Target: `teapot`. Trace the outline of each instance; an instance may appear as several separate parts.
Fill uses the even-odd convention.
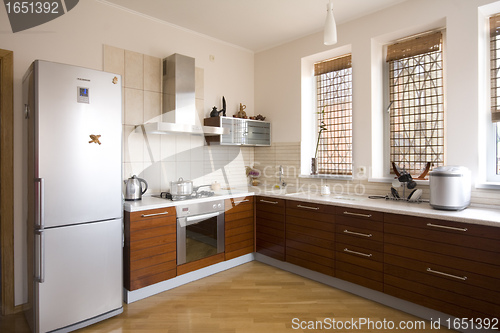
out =
[[[146,192],[148,188],[148,184],[147,183],[144,179],[140,178],[139,178],[135,175],[133,175],[133,176],[125,181],[124,180],[125,186],[125,200],[128,201],[133,201],[140,200],[142,199],[142,195]],[[145,187],[143,187],[141,183],[143,183]]]

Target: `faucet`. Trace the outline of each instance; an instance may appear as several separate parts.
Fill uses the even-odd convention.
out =
[[[286,183],[284,182],[283,177],[284,173],[283,172],[283,168],[281,164],[279,167],[279,187],[282,188],[286,187]]]

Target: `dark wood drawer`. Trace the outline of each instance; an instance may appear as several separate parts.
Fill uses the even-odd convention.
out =
[[[425,241],[458,246],[464,248],[476,249],[500,254],[500,234],[498,238],[483,237],[486,232],[493,235],[497,234],[497,230],[491,230],[500,228],[490,228],[482,226],[464,224],[460,223],[451,223],[447,221],[425,219],[409,217],[408,224],[392,223],[385,223],[385,233],[407,236]],[[486,228],[484,233],[482,228]],[[478,236],[480,234],[483,236]]]
[[[353,239],[359,239],[379,242],[383,242],[384,238],[384,235],[382,231],[378,231],[369,229],[363,227],[353,226],[349,224],[340,224],[336,223],[336,231],[337,235],[342,236],[347,236]]]
[[[425,273],[416,273],[415,271],[389,265],[384,268],[390,273],[385,275],[384,279],[385,285],[385,291],[395,296],[407,299],[413,302],[417,294],[421,296],[418,300],[419,304],[457,316],[461,316],[470,318],[477,317],[497,317],[500,312],[500,306],[497,301],[490,302],[482,299],[487,298],[487,291],[480,291],[480,294],[473,297],[467,296],[462,290],[468,289],[465,285],[459,288],[451,281],[446,281],[451,284],[451,287],[443,281],[439,281],[440,277],[431,276]]]
[[[363,249],[362,253],[363,252],[371,253],[373,251],[380,252],[378,253],[383,253],[384,249],[384,244],[381,242],[373,241],[369,239],[353,237],[345,234],[336,234],[336,242],[339,243],[344,244],[344,246],[349,248],[352,247]]]
[[[130,284],[125,286],[128,290],[132,291],[169,279],[176,277],[177,273],[175,265],[177,263],[173,261],[174,267],[165,271],[163,267],[159,267],[159,273],[155,269],[149,268],[146,270],[144,275],[140,277],[134,276],[132,281],[130,281]]]
[[[176,212],[175,207],[168,207],[166,208],[152,209],[152,210],[132,212],[125,214],[130,214],[130,221],[133,222],[159,218],[168,217],[176,218]]]
[[[243,218],[241,219],[229,220],[225,220],[225,231],[238,228],[245,226],[251,226],[253,229],[254,223],[253,213],[252,216]]]
[[[332,248],[321,247],[317,245],[294,240],[292,239],[288,239],[287,237],[286,245],[287,249],[289,248],[293,248],[301,251],[320,256],[333,259],[335,258],[335,250]]]
[[[292,214],[299,217],[305,217],[314,220],[321,220],[326,219],[327,222],[334,219],[335,210],[335,206],[318,204],[314,203],[304,202],[292,200],[287,200],[286,203],[287,212],[287,216]],[[327,217],[331,214],[331,218]]]
[[[256,203],[257,209],[264,211],[279,212],[284,212],[285,205],[285,201],[286,200],[269,197],[262,197],[260,196],[256,198]]]
[[[169,233],[171,234],[160,235],[160,236],[148,238],[131,242],[130,243],[130,250],[131,252],[138,251],[148,248],[153,247],[164,245],[170,243],[176,243],[176,234],[175,234]]]
[[[339,216],[344,216],[350,218],[354,218],[372,221],[384,221],[384,213],[380,212],[373,211],[360,209],[341,207],[337,206],[336,209],[336,214]]]
[[[229,214],[230,215],[241,212],[246,211],[253,211],[254,205],[254,197],[252,196],[246,196],[248,197],[243,197],[230,199],[226,199],[225,202],[225,214]]]
[[[130,264],[130,269],[133,273],[133,271],[161,264],[167,262],[176,260],[176,252],[168,252],[160,254],[154,256],[145,258],[140,260],[131,261]]]
[[[286,236],[287,242],[290,240],[314,245],[326,249],[330,249],[334,250],[335,235],[332,233],[326,235],[322,235],[322,238],[315,237],[315,233],[311,235],[307,233],[297,232],[292,226],[288,226],[286,232]]]
[[[334,276],[334,261],[331,259],[319,256],[314,256],[309,253],[303,252],[293,249],[287,249],[287,256],[286,261],[293,264],[312,270],[318,272],[331,276]]]
[[[243,225],[239,227],[226,229],[225,234],[226,239],[231,237],[234,236],[241,234],[251,233],[253,236],[254,232],[254,227],[253,223],[251,224],[243,224]]]
[[[327,223],[302,219],[294,217],[287,216],[286,225],[286,230],[288,230],[308,236],[329,240],[333,240],[334,236],[334,231],[335,227],[333,223]]]
[[[335,276],[340,279],[355,283],[374,290],[383,291],[384,281],[383,276],[384,278],[383,272],[378,270],[372,270],[368,268],[343,261],[337,261],[336,263]]]
[[[495,227],[473,224],[466,223],[435,219],[386,213],[384,219],[385,222],[393,224],[399,224],[408,227],[421,228],[426,230],[447,232],[447,235],[472,236],[492,239],[496,241],[500,241],[500,227]],[[447,241],[447,239],[441,239],[437,238],[438,241]]]

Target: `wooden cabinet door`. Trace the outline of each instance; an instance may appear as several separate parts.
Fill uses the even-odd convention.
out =
[[[135,212],[124,212],[125,220],[124,267],[124,284],[125,288],[131,291],[172,278],[176,276],[176,215],[174,207]]]
[[[340,207],[336,207],[336,264],[335,271],[336,277],[379,291],[383,291],[383,283],[384,279],[383,270],[384,260],[383,237],[383,213],[372,211]]]
[[[256,199],[256,250],[257,252],[276,259],[284,261],[285,259],[285,200],[268,197],[258,196]]]
[[[335,258],[335,207],[292,200],[286,200],[286,261],[327,275],[334,276]]]
[[[255,236],[254,231],[254,196],[248,196],[246,197],[227,199],[225,201],[225,260],[229,260],[240,256],[246,254],[254,252],[254,240]]]
[[[497,317],[500,312],[500,255],[500,229],[494,227],[394,214],[385,214],[385,243],[384,292],[458,317],[478,318],[489,317]]]

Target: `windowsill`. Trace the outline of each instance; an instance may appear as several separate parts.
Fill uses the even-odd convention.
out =
[[[368,182],[379,183],[392,183],[396,178],[393,176],[391,177],[372,178],[368,178]],[[429,180],[422,180],[412,179],[419,185],[429,185]]]
[[[475,184],[475,188],[478,189],[485,189],[500,190],[500,182],[491,182],[485,181],[483,182],[479,182]]]
[[[306,174],[302,174],[298,176],[300,177],[298,178],[315,179],[324,179],[343,180],[353,180],[353,176],[351,175],[347,176],[337,175],[332,175],[320,174],[316,175]]]

